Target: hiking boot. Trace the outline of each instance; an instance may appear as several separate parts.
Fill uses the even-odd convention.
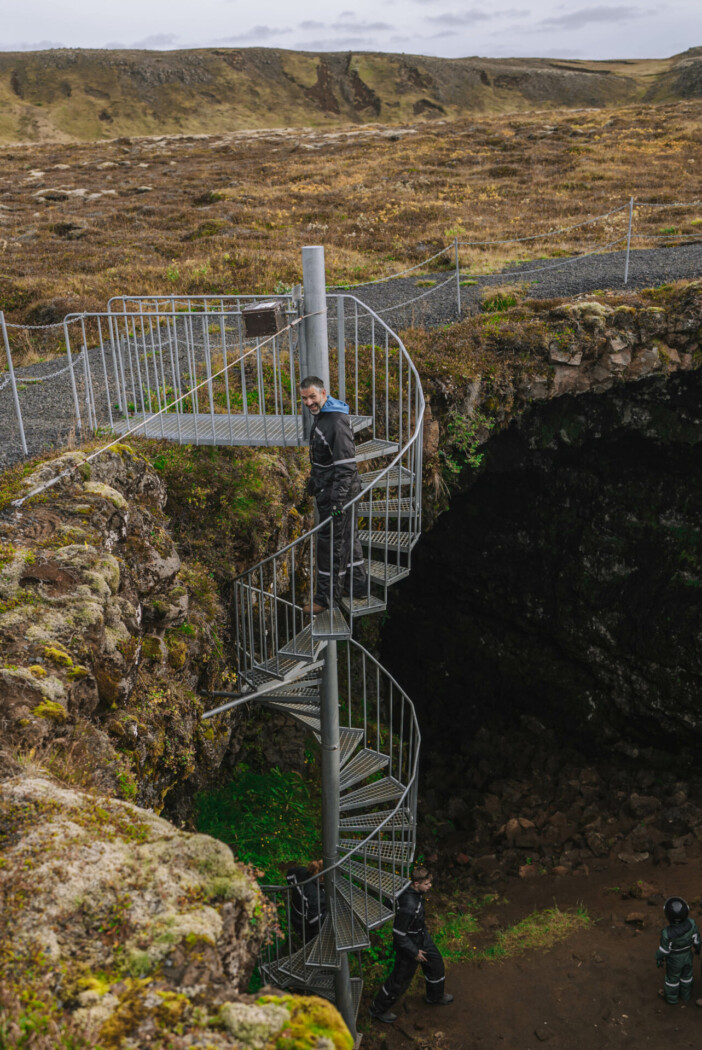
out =
[[[397,1020],[398,1015],[390,1010],[386,1010],[385,1013],[375,1009],[371,1006],[369,1013],[373,1019],[384,1023],[391,1024]]]
[[[326,606],[320,604],[316,602],[309,603],[309,601],[303,604],[302,609],[303,613],[316,615],[326,611]]]
[[[454,996],[449,993],[444,993],[440,999],[430,999],[425,996],[425,1002],[430,1005],[447,1005],[454,1001]]]
[[[658,989],[658,997],[664,1001],[669,1005],[677,1005],[678,999],[672,1002],[666,998],[664,989]],[[696,1004],[702,1006],[702,1000],[698,1000]]]

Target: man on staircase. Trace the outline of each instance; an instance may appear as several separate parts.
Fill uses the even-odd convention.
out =
[[[443,958],[426,928],[423,896],[431,888],[432,876],[426,868],[417,865],[411,873],[411,885],[398,897],[393,930],[393,943],[396,953],[393,970],[377,994],[370,1008],[371,1017],[386,1023],[393,1023],[399,1016],[390,1009],[408,988],[418,965],[422,967],[425,980],[425,1001],[431,1005],[447,1005],[453,1001],[453,995],[444,991],[445,975]]]
[[[344,509],[344,505],[361,491],[355,455],[354,436],[348,419],[349,405],[328,395],[321,378],[311,375],[303,379],[300,386],[301,399],[313,417],[310,439],[311,474],[308,489],[315,496],[320,522],[331,517],[332,521],[317,532],[316,557],[316,585],[312,599],[302,607],[304,612],[317,614],[329,608],[331,595],[331,575],[335,575],[334,600],[343,594],[361,598],[366,594],[367,578],[361,546],[356,536],[353,508]]]

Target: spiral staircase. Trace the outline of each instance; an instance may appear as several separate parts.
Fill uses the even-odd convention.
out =
[[[362,546],[366,585],[332,601],[330,609],[316,616],[303,610],[317,576],[317,533],[341,528],[335,518],[318,525],[235,579],[232,611],[236,638],[236,678],[233,690],[209,694],[220,702],[203,716],[213,718],[243,704],[258,704],[289,717],[314,735],[321,748],[323,871],[303,884],[309,893],[323,890],[326,906],[320,931],[296,933],[290,917],[295,890],[288,885],[264,886],[277,916],[276,928],[259,961],[264,981],[277,987],[323,996],[335,1002],[353,1034],[362,987],[360,955],[369,944],[369,932],[393,917],[395,899],[407,885],[416,842],[416,803],[420,736],[413,705],[398,683],[353,636],[356,618],[385,611],[389,588],[410,573],[413,549],[421,534],[422,439],[424,400],[419,376],[400,338],[355,295],[325,295],[322,249],[303,249],[303,273],[306,252],[322,252],[322,271],[305,283],[305,295],[275,296],[277,325],[269,339],[250,338],[245,319],[253,296],[118,297],[103,314],[81,315],[80,357],[72,358],[71,331],[65,327],[75,417],[120,434],[135,433],[181,443],[298,447],[306,445],[310,426],[298,394],[300,378],[311,373],[328,378],[328,390],[349,403],[362,491],[344,509]],[[97,348],[88,350],[89,333],[95,332]]]
[[[239,576],[235,583],[234,605],[237,657],[237,693],[216,694],[229,700],[205,714],[209,718],[239,703],[256,703],[289,717],[312,733],[322,747],[324,870],[303,884],[308,893],[323,890],[326,906],[320,931],[311,937],[294,929],[291,918],[294,889],[287,885],[264,886],[277,912],[277,931],[259,959],[263,980],[276,987],[325,997],[336,1003],[353,1032],[362,989],[360,954],[369,944],[369,932],[393,917],[395,898],[407,887],[415,849],[417,776],[420,735],[412,703],[396,681],[353,636],[355,618],[386,610],[388,588],[410,574],[412,551],[421,534],[421,477],[424,400],[418,375],[399,337],[355,296],[330,296],[327,306],[331,352],[331,390],[350,402],[352,427],[359,437],[355,447],[362,492],[348,505],[363,552],[367,581],[364,589],[335,600],[329,610],[314,617],[302,611],[315,577],[316,536],[320,529],[340,526],[331,518]],[[312,369],[302,345],[301,374]],[[334,768],[331,781],[325,774],[325,755]]]

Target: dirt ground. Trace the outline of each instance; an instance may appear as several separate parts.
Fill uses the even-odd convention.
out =
[[[676,1050],[699,1045],[702,1028],[702,1009],[695,1007],[694,997],[702,994],[699,960],[695,960],[693,1002],[670,1007],[656,996],[663,983],[663,969],[656,969],[654,954],[664,920],[661,897],[679,893],[689,901],[692,915],[701,924],[702,863],[699,859],[670,867],[602,861],[585,877],[543,877],[528,881],[510,880],[499,887],[503,903],[489,906],[504,927],[535,911],[556,905],[564,909],[584,904],[594,922],[590,928],[569,937],[546,952],[534,951],[505,961],[449,964],[445,989],[455,995],[454,1003],[446,1007],[430,1007],[423,1002],[423,983],[416,978],[410,991],[398,1005],[399,1020],[391,1026],[374,1022],[368,1027],[365,996],[360,1019],[364,1050],[429,1050],[536,1050],[543,1045],[566,1050],[593,1050],[637,1046],[660,1050],[674,1044]],[[623,894],[639,879],[651,885],[648,898],[637,900]],[[427,898],[427,915],[431,922],[431,897]],[[627,922],[636,911],[644,918]]]

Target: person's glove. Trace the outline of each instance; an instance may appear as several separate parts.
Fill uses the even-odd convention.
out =
[[[339,503],[332,504],[331,515],[332,518],[340,518],[343,514],[343,505]]]

